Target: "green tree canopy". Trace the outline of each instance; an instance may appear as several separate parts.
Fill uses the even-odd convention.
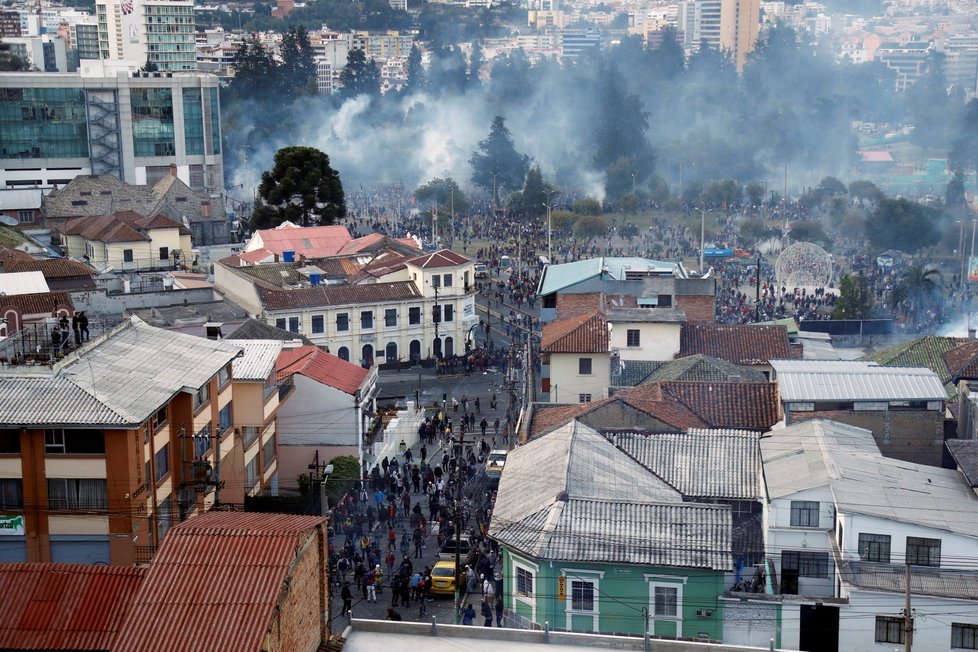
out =
[[[747,183],[745,190],[747,201],[750,206],[755,207],[762,205],[765,195],[765,188],[763,184],[756,182]]]
[[[596,199],[592,197],[586,197],[574,201],[571,209],[574,213],[579,215],[600,216],[603,212],[601,203]]]
[[[822,179],[817,188],[817,191],[823,196],[834,196],[845,195],[848,191],[846,186],[836,178],[831,176],[827,176]]]
[[[361,95],[376,96],[380,94],[380,73],[373,59],[367,59],[364,50],[359,48],[354,48],[349,50],[347,57],[347,64],[341,72],[340,77],[341,88],[340,95],[345,98],[351,98]]]
[[[851,198],[862,201],[867,201],[875,204],[885,197],[882,192],[873,182],[866,180],[857,180],[850,183],[848,187],[848,193]]]
[[[832,319],[867,319],[873,317],[874,303],[873,292],[862,276],[843,275],[839,285],[839,295],[832,315]]]
[[[947,208],[958,208],[966,206],[967,202],[965,192],[965,188],[963,174],[960,170],[956,170],[953,177],[946,187],[944,203]]]
[[[529,157],[516,150],[510,131],[505,125],[505,119],[497,115],[493,120],[488,137],[479,142],[469,161],[473,169],[472,183],[492,193],[494,202],[498,205],[500,192],[517,190],[521,188],[529,167]]]
[[[287,96],[294,97],[300,94],[315,92],[316,68],[313,49],[310,42],[308,32],[304,26],[292,27],[283,35],[281,49],[282,60],[278,72],[283,89]]]
[[[418,45],[413,45],[407,61],[407,83],[405,87],[405,92],[415,92],[423,90],[427,85],[427,74],[423,64],[421,51]]]
[[[880,201],[875,209],[868,217],[866,223],[866,234],[872,244],[880,249],[899,249],[912,254],[923,248],[936,244],[940,238],[939,231],[936,224],[938,217],[937,211],[929,207],[903,199],[893,199],[885,198]]]
[[[331,225],[336,218],[345,216],[346,212],[344,193],[339,175],[330,165],[329,157],[317,149],[300,145],[279,149],[274,156],[274,166],[272,170],[263,172],[258,194],[275,214],[268,216],[276,224],[289,220],[303,225]]]
[[[278,66],[271,54],[260,41],[257,34],[252,34],[241,46],[235,60],[235,73],[230,86],[231,91],[240,98],[260,98],[270,91],[274,92],[273,86],[276,79]]]
[[[418,188],[414,192],[415,199],[423,204],[434,204],[442,215],[449,216],[453,210],[456,214],[466,213],[469,208],[469,203],[465,195],[460,189],[456,181],[452,178],[434,178]]]
[[[520,194],[520,207],[526,215],[534,217],[546,214],[546,206],[553,201],[556,192],[551,185],[544,182],[540,168],[538,165],[531,167],[527,173],[523,188]]]
[[[589,240],[596,237],[601,237],[606,235],[608,231],[608,227],[604,219],[598,216],[583,215],[575,221],[574,229],[574,233],[577,238],[584,240]]]

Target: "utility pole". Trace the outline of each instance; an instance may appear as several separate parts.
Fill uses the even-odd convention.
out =
[[[905,597],[904,620],[904,652],[911,652],[912,648],[913,626],[913,621],[911,609],[911,586],[910,582],[911,576],[911,566],[908,560],[905,564]]]
[[[756,283],[755,316],[755,323],[760,321],[759,315],[760,301],[760,288],[761,266],[761,256],[758,254],[757,265]]]
[[[439,342],[439,350],[440,352],[439,326],[441,319],[441,307],[438,303],[439,297],[438,286],[433,286],[435,297],[435,303],[432,312],[432,317],[434,324],[435,336],[435,340]]]

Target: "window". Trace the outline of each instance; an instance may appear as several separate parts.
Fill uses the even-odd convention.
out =
[[[169,247],[159,247],[159,260],[164,261],[169,260]]]
[[[222,368],[217,375],[218,385],[219,389],[225,387],[231,378],[231,364],[229,363]]]
[[[592,400],[592,394],[588,393],[583,393],[585,394],[579,394],[579,403],[590,403]]]
[[[627,329],[627,347],[640,347],[640,329]]]
[[[904,620],[902,617],[890,616],[876,616],[875,641],[879,643],[895,643],[902,644],[904,641]]]
[[[168,88],[140,88],[130,90],[131,99],[132,127],[135,157],[175,156],[175,132],[172,90]]]
[[[220,410],[218,419],[219,421],[219,428],[218,432],[221,434],[225,433],[232,425],[232,403],[230,400],[227,405]]]
[[[906,563],[913,565],[939,567],[941,562],[941,539],[936,539],[913,537],[907,537],[906,542]]]
[[[19,477],[15,479],[0,479],[0,508],[7,509],[21,509],[23,506],[23,496],[22,481]]]
[[[444,281],[443,283],[444,287],[452,287],[452,275],[450,274],[445,274],[444,277]]]
[[[267,471],[275,461],[276,439],[276,433],[272,433],[272,434],[262,447],[263,470]]]
[[[324,315],[313,315],[311,320],[312,334],[323,334],[325,330],[324,319]]]
[[[296,316],[294,317],[289,317],[288,322],[288,330],[293,333],[300,333],[300,318]]]
[[[591,612],[595,610],[595,585],[593,581],[577,580],[571,580],[571,609],[574,611],[582,611]]]
[[[245,482],[246,486],[246,490],[250,490],[257,483],[259,478],[258,473],[258,466],[259,458],[256,454],[246,466],[246,478]]]
[[[69,430],[61,429],[45,430],[45,452],[49,454],[70,454],[93,455],[103,455],[105,451],[104,433],[100,430],[90,429]]]
[[[793,527],[819,527],[819,502],[815,501],[791,501],[790,524]]]
[[[890,563],[890,553],[891,537],[888,535],[865,533],[860,533],[858,540],[858,553],[861,560],[873,562]]]
[[[107,488],[105,479],[48,479],[48,507],[53,510],[100,510],[107,508]]]
[[[397,309],[385,309],[385,327],[397,327]]]
[[[21,452],[20,439],[20,435],[19,431],[11,429],[0,429],[0,454],[18,454]]]
[[[532,571],[526,568],[516,566],[516,580],[517,596],[521,596],[530,598],[534,597],[533,587],[534,575]]]
[[[207,383],[197,390],[198,391],[194,394],[193,405],[193,410],[196,411],[210,400],[210,384]]]
[[[123,249],[123,262],[129,263],[133,262],[134,258],[133,249]]]
[[[438,288],[441,287],[441,276],[437,274],[436,274],[432,276],[432,287]]]
[[[260,433],[260,428],[256,426],[246,426],[242,428],[242,433],[245,450],[249,448],[255,443]]]
[[[409,325],[417,325],[421,323],[421,307],[409,307]]]
[[[978,649],[978,625],[961,623],[952,623],[951,644],[951,648]]]
[[[35,219],[34,212],[33,210],[18,210],[18,219],[19,223],[23,224],[27,224],[34,223]]]
[[[450,304],[444,305],[444,322],[453,322],[454,318],[454,306]]]
[[[348,313],[337,313],[336,318],[336,331],[349,331],[349,317]]]
[[[276,321],[276,328],[280,329],[281,330],[287,330],[287,322],[285,318],[277,318]]]
[[[154,479],[158,484],[169,472],[169,445],[167,442],[160,450],[155,453],[154,458],[155,468]]]
[[[579,358],[579,375],[592,375],[592,358]]]
[[[432,305],[432,319],[433,323],[440,323],[442,314],[441,305]]]
[[[781,566],[782,576],[787,571],[795,571],[799,577],[820,578],[827,578],[829,574],[829,554],[824,552],[792,551],[786,550],[781,553]]]
[[[342,360],[349,362],[350,356],[349,349],[346,347],[340,347],[337,351],[337,356]]]
[[[372,311],[361,311],[360,316],[361,325],[361,329],[373,329],[373,315]]]
[[[660,618],[677,618],[679,614],[678,608],[679,596],[679,587],[657,585],[653,585],[653,616]]]

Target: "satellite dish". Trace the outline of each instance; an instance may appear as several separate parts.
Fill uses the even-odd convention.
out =
[[[19,225],[19,220],[11,216],[3,214],[0,214],[0,223],[10,226],[15,226]]]

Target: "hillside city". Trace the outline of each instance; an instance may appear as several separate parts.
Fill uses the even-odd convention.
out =
[[[620,649],[665,652],[796,650],[834,652],[978,650],[978,194],[978,3],[967,0],[525,0],[411,0],[199,2],[186,0],[0,0],[0,649],[111,652]]]

